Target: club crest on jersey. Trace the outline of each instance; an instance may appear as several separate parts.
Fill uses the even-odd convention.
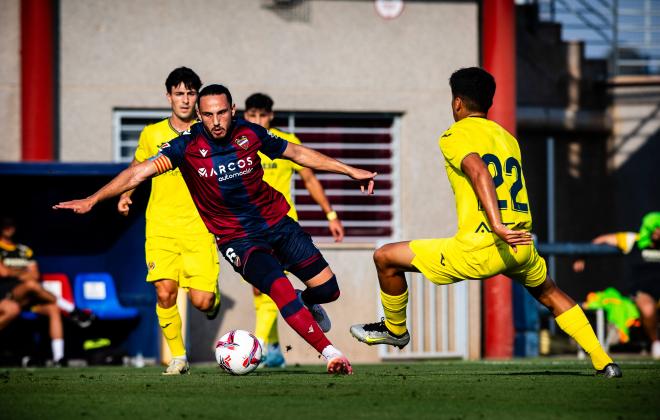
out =
[[[170,146],[169,142],[165,142],[158,146],[158,149],[161,150],[167,148],[171,147]]]
[[[206,157],[206,156],[208,152],[208,150],[204,149],[199,149],[199,151],[202,156],[202,157]]]
[[[245,150],[247,150],[249,146],[249,140],[246,136],[242,136],[238,138],[235,141],[236,144]]]

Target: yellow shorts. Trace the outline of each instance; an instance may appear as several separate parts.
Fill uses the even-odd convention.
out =
[[[147,236],[145,246],[146,259],[148,270],[147,281],[152,282],[163,279],[169,279],[177,281],[180,287],[212,292],[216,291],[219,272],[219,264],[217,246],[214,236],[210,234],[192,235],[186,237],[174,238],[155,236]]]
[[[533,245],[523,246],[517,246],[517,254],[506,244],[501,242],[473,251],[466,251],[465,246],[461,244],[454,238],[440,238],[436,239],[424,239],[411,241],[409,246],[415,255],[412,264],[433,283],[440,284],[449,284],[470,279],[486,279],[498,274],[503,274],[527,286],[532,287],[538,286],[546,279],[547,273],[546,263]]]

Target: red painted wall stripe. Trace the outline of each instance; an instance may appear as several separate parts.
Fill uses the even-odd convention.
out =
[[[515,8],[513,0],[482,0],[482,41],[483,67],[495,77],[497,87],[493,105],[489,113],[489,118],[497,122],[515,136],[516,127],[515,50]],[[514,333],[511,279],[504,276],[497,276],[484,282],[483,293],[485,334],[484,341],[484,357],[506,359],[513,357]]]
[[[52,161],[54,157],[54,120],[55,114],[54,93],[54,48],[53,31],[55,7],[53,0],[21,0],[21,112],[22,160],[29,161]]]

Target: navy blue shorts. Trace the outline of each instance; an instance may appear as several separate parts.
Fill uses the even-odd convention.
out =
[[[304,282],[310,279],[322,271],[328,264],[312,240],[310,235],[304,231],[298,223],[286,215],[283,219],[270,228],[262,232],[228,242],[219,246],[221,253],[239,274],[244,275],[246,265],[250,264],[250,255],[255,251],[265,252],[274,256],[279,262],[284,270],[290,272]]]

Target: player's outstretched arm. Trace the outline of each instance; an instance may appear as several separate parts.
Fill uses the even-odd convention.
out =
[[[467,175],[471,182],[473,188],[485,211],[490,224],[495,234],[512,247],[516,251],[516,245],[527,245],[532,243],[532,237],[530,232],[524,231],[515,231],[507,228],[502,222],[500,213],[497,202],[497,197],[494,182],[485,164],[479,155],[475,153],[471,153],[464,158],[461,164],[462,171]]]
[[[117,204],[117,209],[120,214],[124,216],[128,215],[132,202],[131,197],[135,189],[131,189],[121,194]],[[135,166],[141,163],[134,158],[129,166],[131,167]]]
[[[616,232],[610,233],[602,234],[594,238],[591,242],[597,245],[607,245],[616,247],[625,254],[629,253],[636,241],[637,236],[635,232]],[[576,272],[583,272],[586,266],[586,261],[582,258],[573,261],[573,270]]]
[[[118,195],[124,192],[135,188],[142,182],[157,174],[156,166],[150,161],[145,161],[137,165],[128,167],[107,184],[90,196],[84,199],[74,200],[60,203],[53,206],[54,209],[70,209],[76,213],[83,214],[89,212],[96,203]]]
[[[374,179],[377,173],[368,171],[350,166],[328,156],[304,146],[289,142],[282,156],[295,162],[302,166],[316,170],[325,171],[347,175],[353,179],[360,181],[361,191],[369,194],[373,194],[374,184]]]
[[[37,262],[32,262],[26,267],[19,272],[15,277],[19,278],[22,281],[28,281],[39,282],[40,277],[40,273]]]
[[[342,242],[344,235],[344,229],[342,224],[336,213],[332,209],[331,205],[320,182],[311,169],[303,167],[298,172],[298,173],[303,181],[306,189],[309,191],[310,195],[321,208],[328,218],[328,227],[336,243],[337,242]]]
[[[603,234],[598,236],[592,240],[593,245],[594,244],[604,244],[616,247],[618,247],[619,244],[617,238],[617,233],[606,233],[608,234]]]

